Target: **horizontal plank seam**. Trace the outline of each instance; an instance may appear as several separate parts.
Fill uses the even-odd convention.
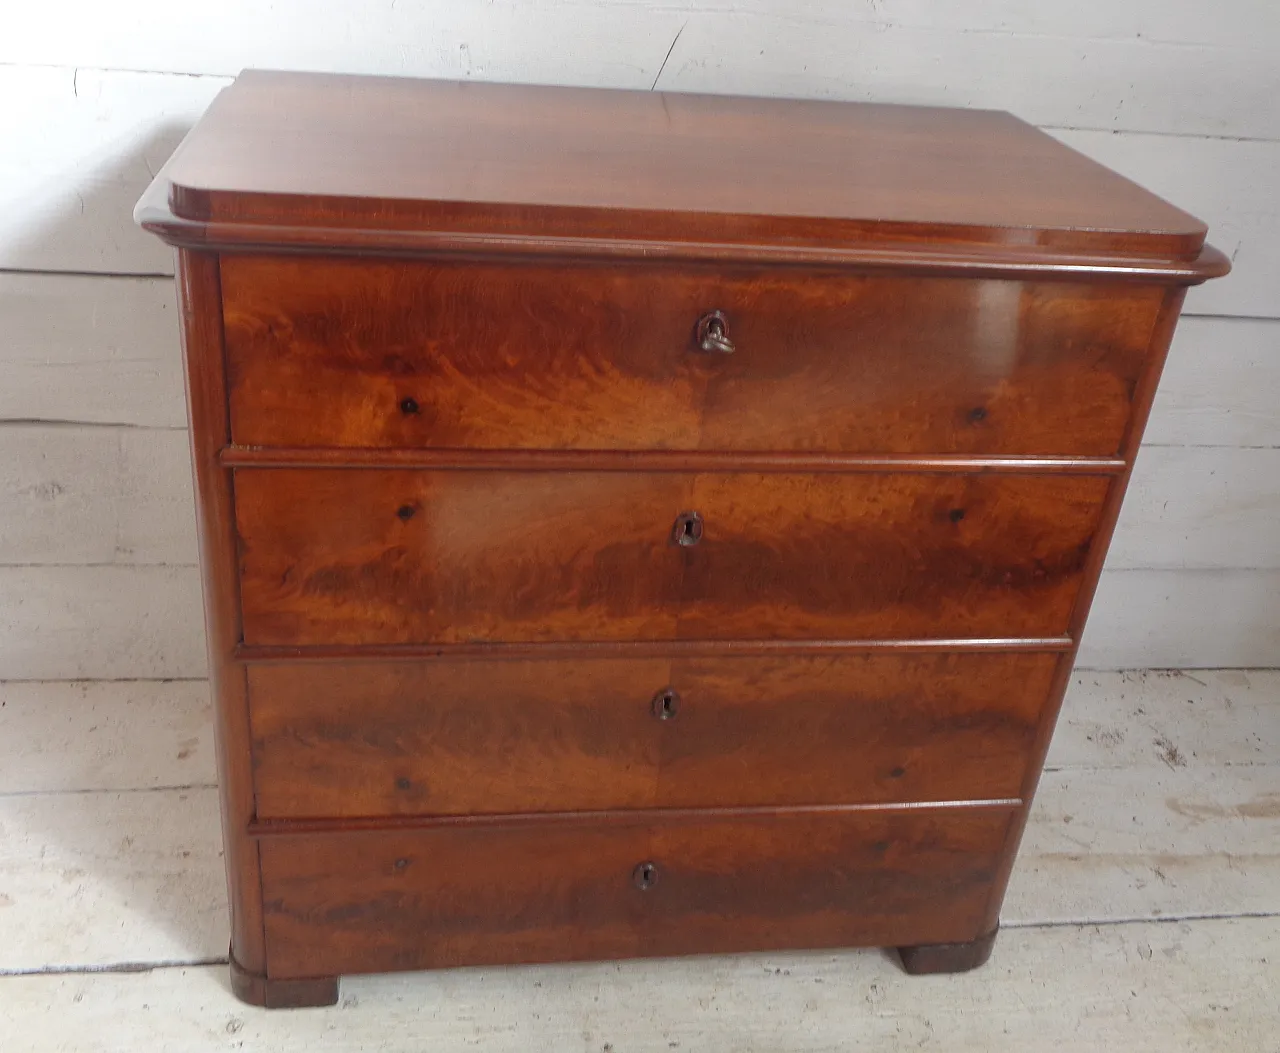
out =
[[[0,678],[0,690],[7,684],[21,684],[26,685],[42,683],[55,684],[161,684],[184,683],[208,683],[210,679],[206,676],[180,677],[136,677],[104,677],[48,677],[18,678],[6,677]]]
[[[40,562],[10,562],[0,561],[0,569],[22,569],[65,568],[97,569],[110,568],[165,569],[181,569],[198,568],[198,562],[153,562],[131,561],[62,562],[58,561]]]
[[[32,968],[0,968],[0,979],[25,977],[132,974],[163,970],[227,966],[230,962],[226,956],[184,959],[169,959],[150,961],[134,961],[97,965],[51,965]],[[1163,925],[1179,923],[1207,923],[1254,919],[1263,920],[1280,917],[1280,912],[1261,911],[1257,912],[1188,914],[1153,917],[1135,917],[1081,921],[1001,922],[1002,931],[1049,930],[1067,928],[1079,929],[1144,925]],[[847,948],[854,951],[869,951],[875,948]],[[741,958],[748,954],[731,954],[724,957]],[[795,948],[794,953],[805,953],[805,948]],[[827,954],[840,951],[836,948],[824,950]],[[643,964],[643,960],[636,960],[636,966]],[[789,953],[785,950],[768,953]]]
[[[1280,137],[1265,136],[1232,135],[1223,133],[1179,132],[1163,130],[1144,130],[1133,128],[1046,125],[1035,125],[1040,130],[1047,133],[1060,132],[1085,132],[1127,136],[1147,136],[1176,139],[1194,139],[1212,141],[1273,144],[1280,143]]]
[[[69,789],[34,790],[18,791],[0,791],[0,800],[11,798],[55,797],[87,795],[91,794],[104,795],[163,792],[183,792],[201,790],[216,789],[218,785],[216,781],[196,783],[134,787],[96,787]]]
[[[6,417],[0,417],[0,426],[8,426],[17,428],[32,427],[64,428],[115,429],[135,431],[178,432],[186,433],[189,429],[186,425],[153,425],[122,421],[101,421],[66,418]],[[99,363],[85,362],[76,365],[111,365],[110,360]]]
[[[171,272],[155,271],[91,271],[71,269],[28,268],[16,267],[0,267],[0,276],[6,275],[48,277],[92,278],[135,280],[159,280],[173,283],[175,275]]]
[[[1265,910],[1259,911],[1186,913],[1151,917],[1134,916],[1110,919],[1070,920],[1051,920],[1039,922],[1000,921],[1001,931],[1047,929],[1074,927],[1082,928],[1147,924],[1164,924],[1194,922],[1228,921],[1232,920],[1280,918],[1280,910]]]
[[[135,961],[97,965],[51,965],[25,969],[14,969],[0,968],[0,978],[13,977],[144,973],[162,969],[215,966],[224,966],[230,964],[226,955],[219,957],[204,957],[188,959],[166,959],[151,961]]]

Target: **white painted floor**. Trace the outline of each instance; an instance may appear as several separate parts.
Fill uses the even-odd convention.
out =
[[[0,683],[0,1052],[43,1051],[391,1051],[449,1053],[454,1050],[721,1053],[896,1049],[1280,1052],[1280,671],[1079,673],[1069,695],[988,967],[962,977],[908,978],[879,950],[511,969],[483,969],[343,980],[340,1004],[332,1009],[266,1012],[245,1007],[229,994],[224,963],[227,940],[207,692],[204,682]]]

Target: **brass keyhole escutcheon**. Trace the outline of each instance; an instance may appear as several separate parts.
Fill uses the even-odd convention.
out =
[[[646,891],[654,885],[657,879],[657,868],[654,863],[645,861],[636,865],[632,873],[632,881],[636,888],[642,891]]]
[[[672,541],[679,545],[687,547],[698,544],[702,538],[704,530],[704,524],[701,515],[695,511],[684,512],[677,516],[672,532]]]
[[[696,345],[702,352],[718,354],[733,354],[736,350],[736,346],[729,336],[727,320],[723,312],[716,310],[703,315],[698,321],[695,335]]]
[[[676,716],[680,705],[680,695],[673,688],[665,688],[655,694],[651,702],[652,713],[658,720],[670,720]]]

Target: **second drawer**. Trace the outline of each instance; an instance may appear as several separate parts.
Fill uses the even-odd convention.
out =
[[[248,645],[342,645],[562,641],[1051,637],[1065,635],[1110,479],[1059,475],[432,471],[343,469],[242,469],[235,474],[236,519],[241,540],[244,639]]]
[[[831,657],[419,661],[415,662],[257,665],[249,669],[257,807],[262,818],[499,814],[527,812],[942,801],[1018,797],[1037,720],[1059,656],[1040,653],[906,653]]]

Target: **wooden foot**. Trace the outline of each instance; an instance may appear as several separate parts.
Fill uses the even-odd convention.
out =
[[[898,948],[904,971],[912,975],[967,972],[984,964],[991,954],[999,926],[989,933],[969,942],[910,946]]]
[[[231,991],[241,1000],[251,1005],[272,1009],[287,1008],[321,1007],[335,1004],[338,996],[339,982],[338,977],[327,977],[296,979],[275,979],[259,974],[246,971],[231,957],[230,962]]]

